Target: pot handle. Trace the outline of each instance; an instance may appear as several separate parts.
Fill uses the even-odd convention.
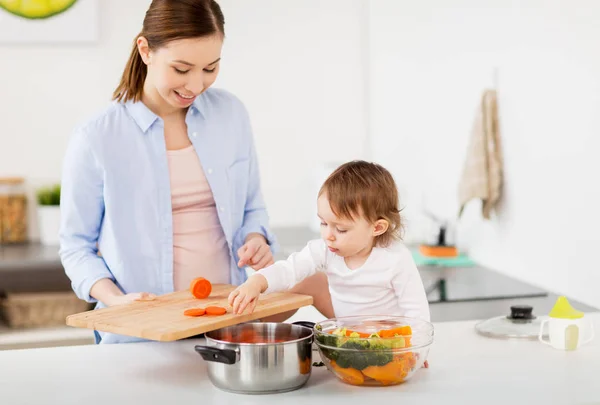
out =
[[[195,351],[199,353],[205,361],[208,361],[232,365],[236,363],[237,356],[237,352],[235,350],[227,349],[221,349],[214,347],[199,345],[195,345]]]
[[[314,322],[306,321],[295,321],[297,322],[293,322],[292,324],[306,327],[312,329],[315,327],[315,323]]]

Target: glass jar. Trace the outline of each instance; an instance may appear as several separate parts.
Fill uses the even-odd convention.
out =
[[[19,243],[27,242],[27,201],[24,178],[12,177],[10,178],[0,178],[0,244]]]

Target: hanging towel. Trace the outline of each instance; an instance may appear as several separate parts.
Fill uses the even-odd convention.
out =
[[[458,216],[460,217],[466,204],[473,199],[480,199],[482,203],[482,216],[488,220],[492,211],[500,198],[502,186],[503,169],[500,138],[498,127],[497,95],[495,90],[486,90],[483,94],[474,122],[458,191],[460,208]]]

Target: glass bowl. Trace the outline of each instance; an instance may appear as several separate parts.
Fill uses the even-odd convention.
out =
[[[353,316],[328,319],[315,325],[315,342],[324,363],[327,367],[338,379],[347,384],[365,386],[386,386],[400,384],[410,379],[423,366],[433,342],[434,330],[433,325],[426,321],[414,318],[395,316]]]

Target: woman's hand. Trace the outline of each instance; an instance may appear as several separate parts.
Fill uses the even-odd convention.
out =
[[[101,302],[108,307],[118,305],[127,304],[136,301],[147,301],[155,299],[156,295],[151,293],[143,292],[124,294],[115,284],[112,280],[105,278],[97,281],[92,287],[90,293],[91,296]]]
[[[107,300],[106,306],[111,306],[122,305],[131,303],[135,301],[150,301],[155,299],[156,295],[151,293],[143,292],[138,293],[131,293],[123,295],[114,296]]]
[[[247,236],[245,244],[237,252],[239,258],[238,267],[242,267],[248,265],[255,270],[259,270],[274,263],[273,256],[264,236],[257,233],[252,233]]]
[[[242,314],[247,307],[249,309],[249,313],[253,313],[261,293],[267,289],[268,285],[266,278],[259,273],[248,278],[248,280],[230,293],[228,300],[229,304],[233,309],[233,314]]]

